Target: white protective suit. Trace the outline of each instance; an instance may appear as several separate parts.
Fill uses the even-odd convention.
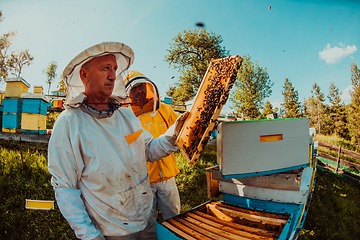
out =
[[[117,108],[112,104],[112,111],[99,113],[85,105],[81,104],[87,96],[81,93],[77,96],[67,100],[66,110],[61,113],[55,123],[49,143],[48,154],[48,169],[52,176],[51,183],[55,191],[56,200],[61,212],[79,239],[104,239],[104,236],[124,236],[143,230],[150,222],[156,220],[151,218],[152,198],[152,192],[150,186],[146,161],[151,162],[163,158],[178,149],[174,144],[174,126],[164,134],[154,140],[150,133],[143,129],[139,120],[130,109],[121,107]],[[118,102],[111,97],[111,102]]]

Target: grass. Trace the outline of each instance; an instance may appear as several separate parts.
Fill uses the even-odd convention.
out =
[[[337,239],[346,240],[359,239],[360,233],[360,205],[357,203],[360,196],[360,187],[359,183],[354,184],[337,175],[325,170],[317,170],[316,177],[316,186],[308,214],[303,228],[300,235],[299,240],[327,239],[328,240]]]
[[[207,197],[207,184],[205,168],[213,166],[217,164],[216,162],[217,158],[215,145],[208,145],[203,152],[197,162],[195,166],[188,163],[186,159],[183,154],[178,151],[175,154],[175,158],[180,171],[180,172],[175,179],[178,187],[181,203],[181,212],[186,211],[208,200]]]
[[[47,171],[47,162],[46,155],[39,153],[39,149],[32,149],[28,152],[24,151],[20,154],[19,145],[17,148],[15,143],[2,142],[0,149],[0,217],[1,221],[0,228],[0,239],[18,240],[19,239],[75,239],[74,233],[62,216],[56,205],[54,210],[49,211],[31,210],[25,209],[25,199],[46,200],[54,200],[54,193],[50,183],[50,175]],[[5,145],[10,148],[15,150],[2,148]],[[34,153],[29,152],[34,150]]]

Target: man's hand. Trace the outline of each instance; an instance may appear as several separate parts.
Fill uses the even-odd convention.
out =
[[[176,121],[174,125],[175,125],[175,129],[174,134],[175,132],[175,138],[177,138],[180,133],[181,130],[183,125],[189,114],[188,110],[187,112],[184,113],[179,116]]]

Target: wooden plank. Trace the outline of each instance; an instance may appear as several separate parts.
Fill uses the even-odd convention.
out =
[[[189,214],[185,214],[184,220],[185,220],[190,223],[195,225],[198,227],[210,232],[228,239],[237,240],[237,239],[241,240],[245,240],[250,239],[230,232],[228,232],[216,226],[214,226],[208,222],[199,221],[198,219],[192,218]]]
[[[227,222],[233,222],[234,220],[234,219],[226,214],[225,214],[216,208],[216,206],[211,204],[207,204],[206,206],[209,212],[208,211],[209,215],[211,213],[217,217],[217,218]]]
[[[290,215],[288,214],[273,213],[269,212],[260,211],[252,210],[226,204],[219,202],[215,204],[217,205],[215,206],[220,206],[226,208],[233,209],[231,210],[240,211],[249,214],[271,218],[276,218],[283,219],[287,220],[288,219]]]
[[[174,226],[167,222],[162,222],[161,224],[170,230],[177,234],[181,237],[188,240],[196,240],[196,238],[194,238],[191,236],[182,231]]]
[[[50,138],[50,135],[47,134],[41,135],[26,134],[16,133],[0,132],[0,139],[11,140],[20,141],[31,142],[48,143]]]
[[[41,210],[49,210],[54,209],[54,201],[52,200],[36,200],[26,199],[25,207],[26,209]]]
[[[250,221],[257,222],[264,224],[270,224],[279,226],[284,225],[288,222],[287,221],[286,219],[266,217],[262,216],[255,215],[238,211],[219,206],[216,206],[216,208],[225,214],[230,216],[231,217],[236,217],[241,219],[245,219]]]
[[[193,211],[193,213],[197,215],[207,219],[211,221],[216,222],[222,225],[235,229],[246,232],[257,234],[263,236],[263,237],[274,238],[279,235],[279,233],[274,231],[257,228],[239,224],[234,222],[230,222],[224,221],[213,216],[203,213],[199,211]]]
[[[184,232],[188,234],[196,239],[200,240],[204,239],[205,240],[211,240],[211,238],[209,238],[202,234],[190,228],[175,220],[171,218],[166,221],[168,222],[172,225],[179,229],[179,230]]]
[[[189,222],[184,219],[180,218],[177,218],[177,222],[178,221],[182,224],[198,232],[200,232],[204,235],[210,239],[219,239],[217,240],[224,239],[230,239],[223,236],[218,235],[209,231],[208,230],[198,226],[199,225],[194,224]]]
[[[343,174],[356,180],[360,180],[360,176],[352,173],[345,170],[344,169]]]
[[[340,162],[339,162],[340,164],[345,166],[354,168],[358,170],[360,170],[360,165],[358,164],[352,163],[347,161],[340,158]],[[320,152],[318,152],[318,156],[322,157],[335,162],[337,161],[337,158],[327,154]]]
[[[208,199],[212,199],[214,197],[218,195],[219,191],[219,181],[212,178],[212,172],[208,171],[206,171],[207,183],[207,195]]]
[[[266,188],[235,184],[230,182],[220,181],[219,184],[219,190],[220,192],[238,196],[258,199],[268,201],[287,203],[304,204],[306,201],[309,188],[304,185],[306,184],[300,183],[304,186],[302,190],[301,186],[299,191],[285,190]],[[307,179],[309,181],[311,180]]]
[[[275,239],[273,238],[265,237],[257,234],[253,234],[245,231],[243,231],[233,228],[227,226],[208,219],[195,214],[190,212],[187,212],[185,215],[204,223],[223,231],[235,234],[235,239],[239,239],[239,237],[244,237],[247,239],[262,239],[266,240]],[[230,237],[233,237],[233,235],[230,235]]]
[[[349,156],[358,160],[360,160],[360,154],[356,152],[349,150],[345,149],[341,149],[341,153],[343,153],[345,155]],[[339,147],[329,144],[322,142],[319,141],[318,143],[318,147],[322,147],[327,149],[330,150],[337,152],[339,151]]]

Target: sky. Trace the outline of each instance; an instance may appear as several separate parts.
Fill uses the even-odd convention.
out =
[[[360,1],[348,0],[227,0],[220,1],[208,0],[65,0],[0,0],[0,8],[5,18],[0,24],[0,35],[16,30],[17,36],[13,44],[13,50],[27,49],[34,58],[33,64],[23,70],[21,76],[32,86],[42,86],[47,94],[46,76],[43,71],[51,61],[56,61],[58,65],[57,73],[58,77],[52,85],[50,91],[57,90],[59,77],[68,63],[78,54],[89,47],[102,42],[115,41],[124,43],[133,49],[135,54],[134,64],[129,68],[144,74],[156,84],[161,96],[166,96],[166,92],[176,81],[181,74],[164,60],[172,40],[180,31],[197,28],[196,24],[202,22],[207,30],[222,37],[223,41],[221,45],[233,55],[249,55],[251,60],[267,70],[270,80],[274,83],[271,96],[267,99],[277,108],[283,101],[282,89],[287,77],[297,91],[301,102],[311,96],[312,85],[316,82],[327,97],[330,84],[333,81],[342,93],[342,99],[346,104],[350,102],[351,76],[350,63],[354,62],[360,67],[360,16]],[[231,110],[231,104],[229,100],[222,110]]]

